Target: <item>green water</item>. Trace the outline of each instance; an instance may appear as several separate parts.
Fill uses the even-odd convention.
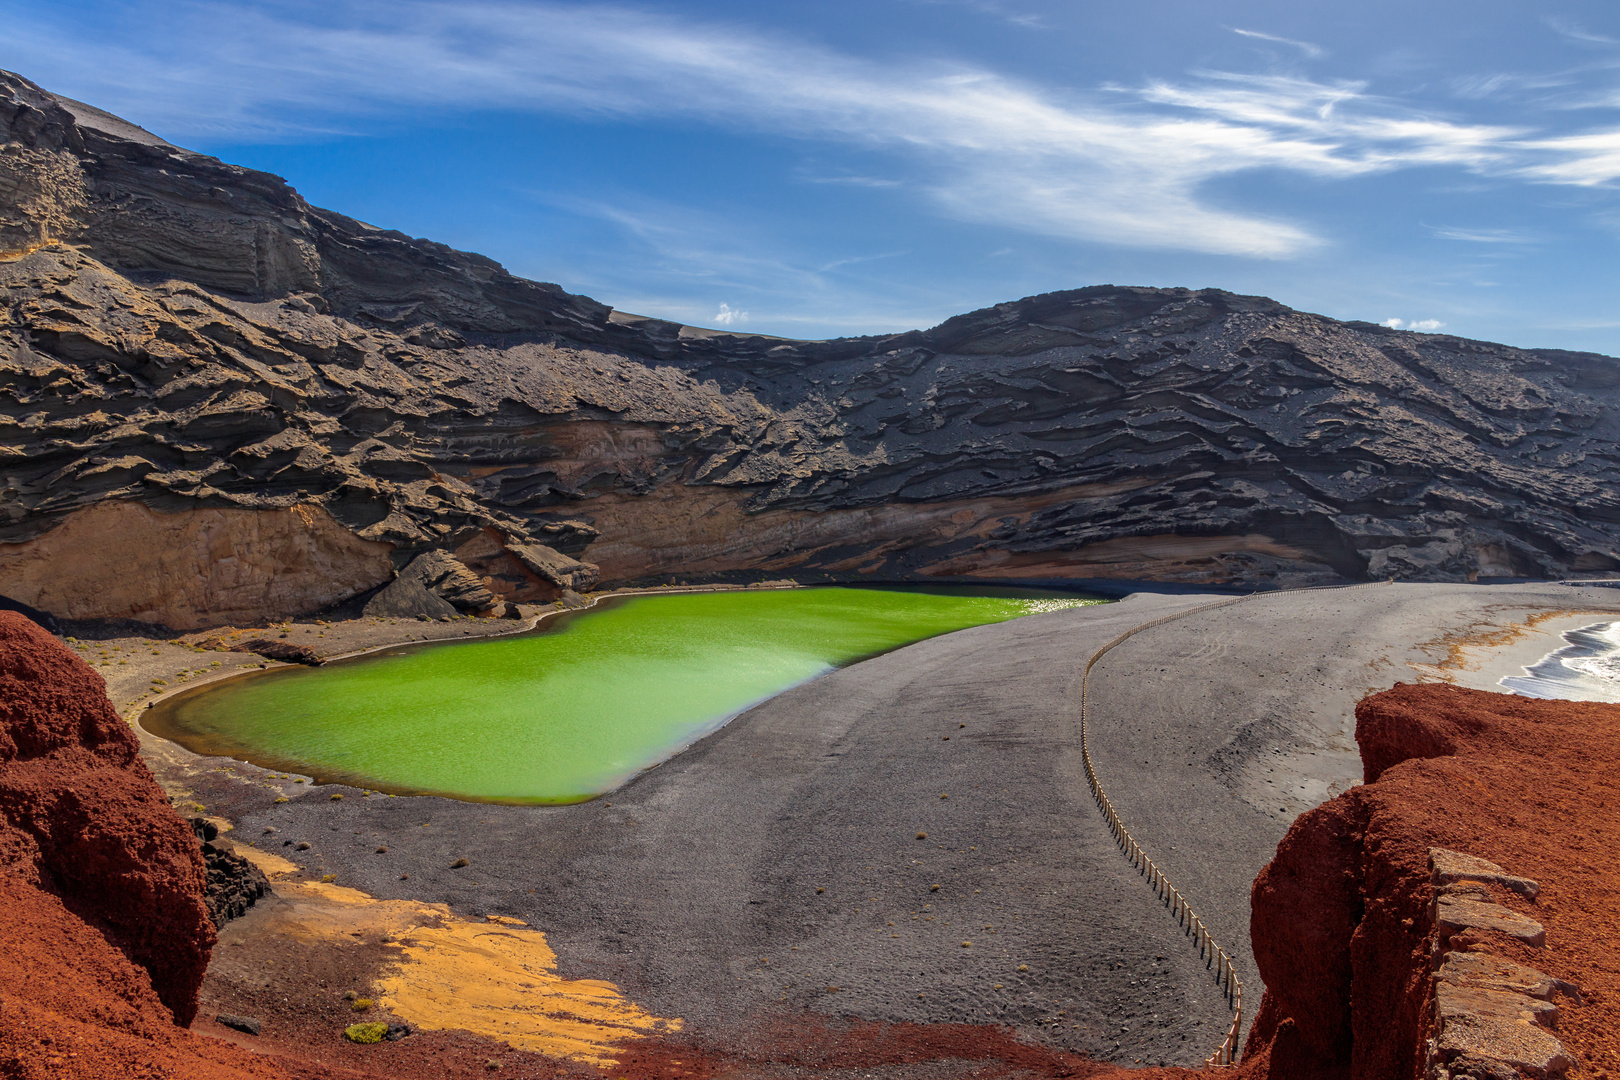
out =
[[[162,703],[142,718],[144,726],[199,753],[237,757],[263,766],[394,793],[433,793],[481,801],[561,804],[592,798],[672,755],[753,704],[837,666],[952,630],[1101,601],[1018,590],[966,589],[901,590],[828,587],[812,589],[724,592],[627,599],[555,620],[553,629],[502,639],[400,648],[319,668],[285,668],[204,687]]]

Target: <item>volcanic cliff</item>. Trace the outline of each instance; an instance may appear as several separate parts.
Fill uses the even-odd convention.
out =
[[[1615,488],[1620,364],[1600,355],[1522,349],[1328,319],[1225,291],[1098,286],[1004,303],[921,331],[822,342],[716,332],[640,317],[506,273],[497,263],[311,206],[279,178],[182,150],[120,119],[0,72],[0,372],[0,594],[70,618],[131,618],[184,628],[305,613],[383,585],[425,551],[456,556],[410,575],[429,590],[467,567],[449,602],[461,610],[496,610],[506,601],[543,601],[602,582],[790,573],[808,579],[1151,579],[1258,586],[1391,576],[1430,580],[1620,569],[1620,499]]]
[[[1609,704],[1532,699],[1441,685],[1398,685],[1357,704],[1357,734],[1367,782],[1300,816],[1254,883],[1251,934],[1266,991],[1246,1047],[1243,1074],[1255,1080],[1384,1080],[1606,1077],[1620,1065],[1620,942],[1613,930],[1620,870],[1620,816],[1614,812],[1620,756],[1620,707]]]

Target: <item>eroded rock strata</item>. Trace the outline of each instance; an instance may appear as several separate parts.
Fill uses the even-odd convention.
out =
[[[188,152],[106,114],[0,73],[0,479],[0,593],[63,616],[135,618],[182,628],[303,613],[383,584],[425,550],[456,555],[500,601],[544,601],[593,583],[732,574],[1020,579],[1144,578],[1257,585],[1396,575],[1423,580],[1603,572],[1620,567],[1615,472],[1617,365],[1610,357],[1504,346],[1335,321],[1217,290],[1096,287],[1038,296],[959,316],[927,331],[813,342],[715,332],[640,317],[509,274],[492,261],[312,207],[280,179]]]
[[[1252,937],[1266,992],[1248,1042],[1245,1072],[1254,1077],[1400,1080],[1404,1078],[1600,1076],[1620,1063],[1620,946],[1610,928],[1620,892],[1620,817],[1612,810],[1620,796],[1620,707],[1605,704],[1545,701],[1430,684],[1402,685],[1363,700],[1357,710],[1357,737],[1366,767],[1366,783],[1299,817],[1253,889]]]

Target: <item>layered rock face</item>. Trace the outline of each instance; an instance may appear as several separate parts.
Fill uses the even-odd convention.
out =
[[[183,627],[238,620],[243,602],[275,617],[373,586],[429,549],[455,554],[499,600],[544,600],[602,581],[788,572],[807,577],[1058,579],[1117,577],[1258,585],[1391,576],[1434,580],[1620,569],[1615,484],[1620,366],[1607,357],[1510,347],[1343,323],[1220,291],[1100,286],[1005,303],[920,332],[816,342],[733,335],[642,318],[508,274],[493,262],[312,207],[279,179],[187,152],[114,118],[0,73],[0,286],[8,316],[0,332],[0,593],[63,615],[137,617]],[[231,511],[270,517],[158,528],[173,564],[202,568],[189,595],[171,602],[169,565],[113,589],[103,520],[78,517],[113,503],[137,503],[161,519]],[[221,565],[219,536],[253,537],[260,556]],[[258,581],[281,558],[320,570],[280,586]]]
[[[1245,1074],[1282,1080],[1600,1075],[1620,1058],[1620,946],[1612,931],[1614,906],[1620,899],[1620,817],[1613,809],[1620,794],[1620,706],[1530,699],[1434,685],[1401,685],[1363,700],[1356,713],[1367,783],[1299,817],[1253,887],[1252,942],[1267,989],[1245,1051]]]

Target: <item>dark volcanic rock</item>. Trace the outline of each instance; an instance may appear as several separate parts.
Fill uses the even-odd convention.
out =
[[[485,612],[497,606],[497,598],[467,566],[453,556],[441,550],[432,550],[417,556],[400,574],[400,578],[414,580],[427,591],[440,598],[456,610],[478,613]]]
[[[565,589],[674,576],[1067,579],[1121,577],[1260,585],[1397,576],[1427,580],[1607,573],[1620,569],[1616,451],[1620,364],[1606,356],[1512,347],[1337,321],[1223,291],[1098,286],[1004,303],[923,331],[816,343],[722,333],[639,317],[508,274],[492,261],[312,207],[280,179],[194,154],[0,73],[0,280],[9,316],[0,329],[0,451],[8,456],[0,542],[0,592],[62,617],[142,618],[178,626],[315,608],[374,588],[426,550],[453,554],[495,600],[551,602]],[[163,551],[161,564],[131,575],[128,551]],[[474,588],[446,599],[474,611]]]
[[[599,577],[599,567],[572,558],[548,546],[536,543],[524,544],[513,543],[508,545],[508,550],[527,569],[563,590],[588,591],[596,585]]]
[[[272,639],[254,638],[231,647],[230,651],[251,653],[276,661],[314,666],[321,666],[324,662],[320,656],[305,646]]]
[[[259,1019],[231,1014],[220,1014],[215,1017],[216,1022],[228,1028],[256,1036],[261,1034],[262,1025]]]
[[[417,577],[402,575],[367,600],[362,610],[364,617],[432,618],[455,616],[457,609],[441,597],[427,589]]]
[[[229,920],[241,917],[258,900],[271,894],[272,890],[267,877],[247,859],[215,844],[218,834],[217,827],[204,819],[195,817],[188,820],[202,847],[206,868],[206,892],[204,898],[211,919],[216,929]]]

